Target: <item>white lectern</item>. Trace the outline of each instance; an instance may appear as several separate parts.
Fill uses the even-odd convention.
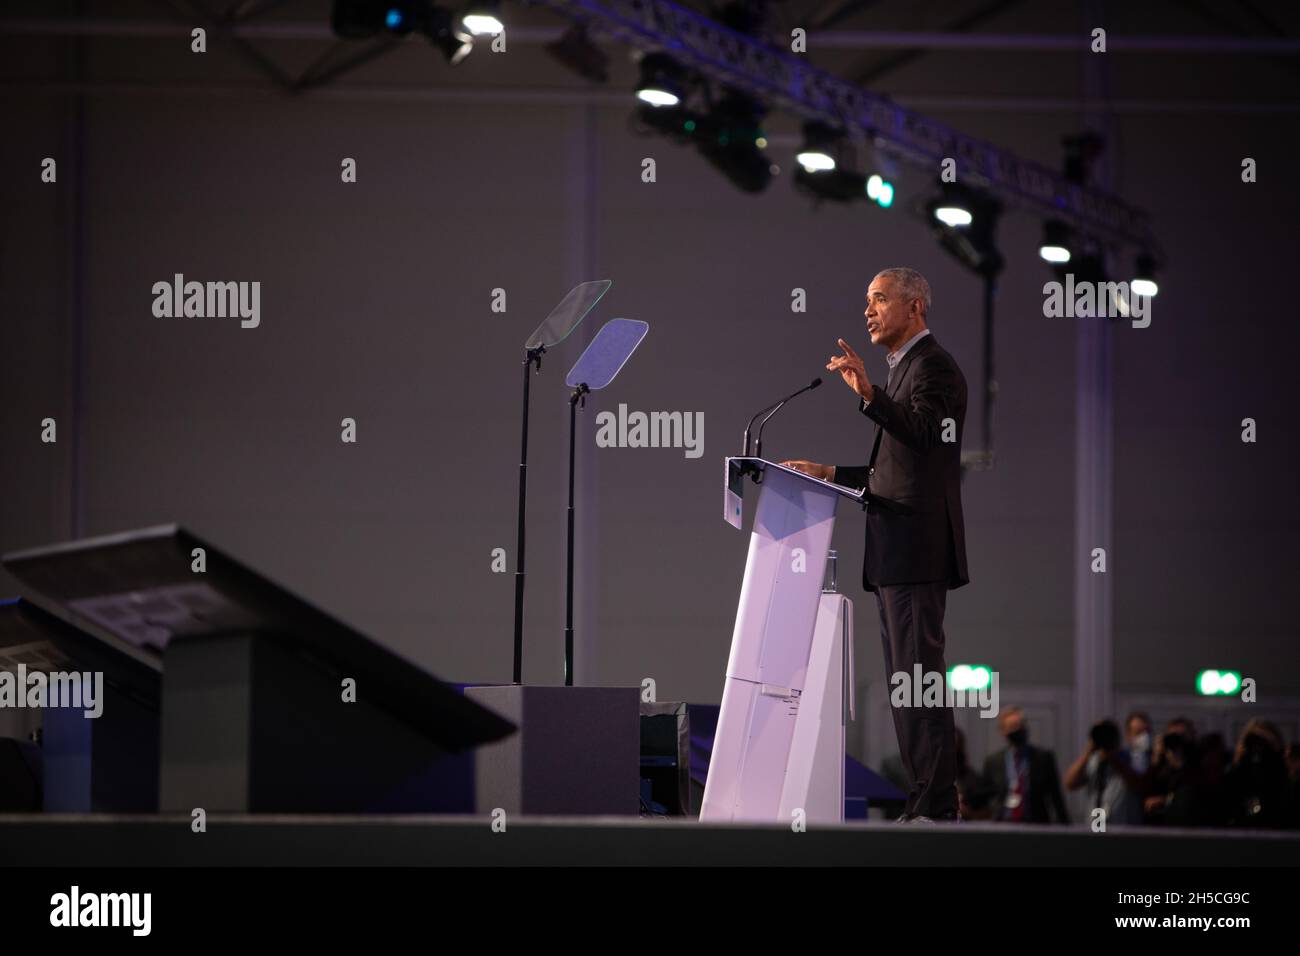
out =
[[[742,586],[715,738],[700,814],[701,821],[753,821],[790,823],[799,808],[808,822],[842,822],[844,810],[844,735],[852,704],[852,602],[837,593],[823,593],[823,581],[838,499],[847,498],[861,505],[870,498],[864,491],[842,487],[760,458],[726,458],[724,500],[725,518],[739,529],[745,477],[758,481],[760,492]]]

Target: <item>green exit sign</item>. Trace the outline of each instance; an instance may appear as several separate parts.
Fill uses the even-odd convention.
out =
[[[989,687],[991,682],[991,669],[983,665],[976,665],[958,664],[948,669],[947,674],[948,685],[953,691],[978,690]]]
[[[1199,694],[1209,696],[1219,696],[1234,695],[1240,690],[1242,681],[1240,672],[1210,669],[1201,671],[1198,675],[1196,683]]]

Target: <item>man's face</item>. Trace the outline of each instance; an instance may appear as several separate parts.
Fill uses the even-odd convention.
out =
[[[1000,731],[1004,737],[1008,737],[1017,731],[1023,729],[1024,725],[1024,717],[1022,712],[1015,711],[1001,713],[999,720],[1000,726]]]
[[[867,327],[872,344],[883,346],[892,352],[907,340],[912,319],[909,313],[910,303],[902,297],[898,281],[892,276],[877,276],[871,283],[866,296],[867,307],[864,313],[867,319]]]

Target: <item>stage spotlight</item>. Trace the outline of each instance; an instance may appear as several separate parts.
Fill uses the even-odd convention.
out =
[[[844,169],[833,169],[814,172],[802,165],[795,170],[794,179],[796,186],[821,199],[828,199],[840,202],[849,202],[862,199],[866,196],[867,181],[865,175]]]
[[[1135,276],[1130,285],[1131,292],[1135,295],[1150,297],[1155,296],[1158,292],[1158,286],[1155,280],[1155,262],[1150,253],[1144,252],[1138,255],[1136,262]]]
[[[882,208],[891,208],[897,195],[895,184],[899,178],[899,166],[889,154],[878,147],[873,149],[874,160],[869,166],[871,175],[868,177],[866,190],[868,198],[874,201]]]
[[[760,123],[767,109],[752,97],[732,89],[726,89],[708,114],[700,118],[696,142],[701,153],[735,185],[747,192],[761,192],[772,178],[772,163],[762,148],[767,144]]]
[[[431,7],[427,29],[423,31],[433,46],[441,52],[451,66],[457,65],[472,51],[473,45],[472,39],[456,25],[455,17],[445,8]]]
[[[978,201],[976,195],[962,184],[955,182],[939,181],[940,195],[926,205],[931,218],[948,227],[955,228],[969,227],[975,220],[975,207]]]
[[[406,11],[399,6],[390,6],[384,13],[384,26],[389,32],[399,35],[406,35],[411,31],[413,24]]]
[[[504,32],[504,25],[500,18],[500,0],[470,0],[460,19],[460,23],[465,33],[471,36],[494,36]]]
[[[343,0],[335,0],[332,11],[331,23],[333,31],[337,36],[347,39],[365,39],[386,32],[401,36],[408,34],[414,29],[423,8],[427,8],[428,0]]]
[[[702,118],[680,106],[670,107],[654,107],[641,102],[637,109],[637,117],[642,124],[679,142],[693,142],[700,128]]]
[[[837,167],[837,156],[843,136],[841,132],[817,121],[811,121],[804,124],[804,145],[795,157],[805,172],[815,174],[829,172]]]
[[[472,50],[472,40],[455,25],[456,18],[446,9],[434,5],[426,0],[335,0],[332,16],[332,28],[337,36],[347,39],[363,39],[386,33],[397,36],[406,36],[415,31],[425,36],[453,66],[458,63]]]
[[[960,206],[942,205],[935,209],[933,215],[935,219],[947,226],[955,228],[968,226],[973,222],[973,217],[970,211]]]
[[[1067,224],[1058,220],[1049,220],[1044,225],[1044,238],[1040,250],[1040,257],[1047,262],[1054,264],[1062,264],[1067,263],[1071,260],[1070,241],[1070,231]]]
[[[643,56],[640,66],[641,73],[636,92],[637,99],[653,108],[677,107],[682,102],[684,95],[683,70],[669,55],[661,53],[650,53]]]
[[[988,277],[996,276],[1003,268],[1004,259],[997,247],[995,233],[1002,206],[991,196],[956,183],[940,182],[941,195],[931,200],[926,207],[933,232],[943,248],[976,274]]]
[[[883,208],[888,208],[892,205],[894,197],[894,187],[892,183],[885,179],[879,174],[873,174],[866,180],[866,193],[869,199],[874,201]]]
[[[582,77],[592,82],[603,83],[608,82],[608,56],[592,43],[583,24],[575,23],[570,26],[559,40],[546,45],[545,49],[558,61]]]

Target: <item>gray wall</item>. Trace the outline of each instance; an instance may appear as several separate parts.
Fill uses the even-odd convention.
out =
[[[838,335],[864,346],[863,292],[877,268],[908,263],[927,273],[935,291],[931,328],[963,365],[972,389],[966,447],[979,439],[979,284],[944,255],[905,208],[811,206],[783,177],[763,197],[741,195],[692,152],[628,132],[626,106],[434,103],[398,98],[114,94],[109,89],[85,98],[84,212],[74,219],[69,96],[6,93],[0,227],[0,311],[7,356],[0,385],[0,549],[177,520],[445,678],[509,681],[513,576],[490,572],[491,548],[514,549],[520,342],[573,283],[598,276],[615,280],[584,333],[614,315],[648,320],[651,334],[618,380],[581,413],[582,679],[606,685],[656,678],[660,699],[718,700],[747,540],[719,519],[721,456],[735,452],[748,414],[820,373]],[[1263,675],[1270,693],[1300,693],[1292,603],[1296,426],[1283,398],[1296,342],[1289,284],[1297,200],[1284,153],[1287,120],[1194,114],[1120,117],[1119,188],[1151,211],[1170,260],[1149,330],[1115,329],[1115,680],[1122,689],[1184,691],[1198,668],[1225,664]],[[998,296],[998,468],[965,480],[972,585],[950,597],[949,659],[992,664],[1008,682],[1067,686],[1072,678],[1074,321],[1043,318],[1037,219],[1013,213],[1000,231],[1009,261]],[[561,680],[566,370],[582,347],[577,338],[553,352],[533,385],[527,681]],[[768,454],[861,462],[870,435],[846,388],[831,379],[772,421]],[[233,320],[153,318],[150,285],[177,272],[199,280],[260,280],[263,326],[242,331]],[[705,413],[705,456],[687,460],[679,449],[596,449],[595,412],[628,407]],[[939,117],[1055,165],[1059,138],[1078,123],[1071,113],[959,113]],[[879,679],[874,603],[860,591],[862,517],[845,508],[836,532],[843,584],[856,597],[860,668]],[[81,338],[75,335],[72,259],[80,228],[85,252]],[[1260,159],[1260,183],[1244,187],[1236,174],[1243,154]],[[39,160],[60,156],[60,184],[39,183]],[[40,418],[59,419],[59,445],[40,443]],[[339,183],[341,157],[359,159],[359,183]],[[1259,419],[1260,443],[1241,444],[1240,419]],[[358,419],[359,443],[339,442],[342,417]],[[807,289],[809,313],[790,313],[791,288]],[[658,183],[640,182],[640,159],[658,159]],[[492,288],[508,290],[507,314],[490,312]],[[925,182],[906,174],[900,196],[913,200]],[[867,366],[884,379],[883,355]]]

